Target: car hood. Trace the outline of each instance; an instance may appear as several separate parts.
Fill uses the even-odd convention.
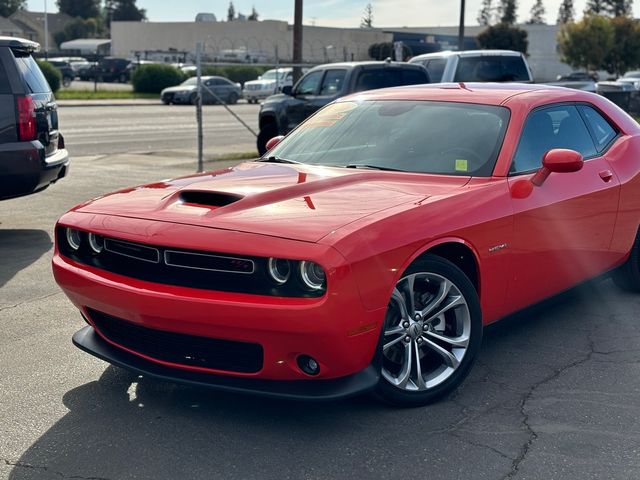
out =
[[[170,87],[163,89],[161,93],[167,93],[171,92],[175,93],[180,92],[191,92],[196,90],[198,86],[173,86],[175,87]]]
[[[409,207],[431,196],[447,194],[469,182],[469,177],[450,177],[369,170],[257,162],[247,162],[231,168],[125,189],[100,197],[78,206],[74,210],[80,212],[145,219],[261,234],[310,242],[314,242],[350,223],[382,211],[405,204]]]

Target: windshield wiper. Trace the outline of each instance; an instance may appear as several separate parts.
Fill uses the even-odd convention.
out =
[[[275,156],[269,156],[269,157],[257,160],[259,162],[283,163],[286,164],[300,164],[301,162],[296,161]]]
[[[404,170],[388,167],[376,165],[366,164],[349,164],[344,166],[344,168],[351,168],[358,169],[356,168],[371,169],[387,171],[404,171]]]

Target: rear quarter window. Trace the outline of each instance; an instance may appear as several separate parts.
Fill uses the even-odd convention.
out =
[[[0,63],[0,94],[8,94],[12,93],[11,87],[9,83],[9,80],[4,67],[3,67],[1,61]]]
[[[529,75],[523,59],[519,56],[513,56],[500,55],[496,56],[460,57],[454,79],[455,82],[509,82],[530,81]]]
[[[51,90],[46,79],[42,73],[35,60],[29,55],[24,56],[16,55],[16,63],[19,71],[28,90],[32,93],[38,94],[41,93],[50,93]]]

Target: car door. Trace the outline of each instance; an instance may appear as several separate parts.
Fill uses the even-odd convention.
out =
[[[293,89],[292,94],[295,100],[288,103],[286,112],[287,120],[287,132],[294,128],[306,118],[307,104],[315,99],[319,90],[321,81],[324,74],[324,70],[317,70],[309,73],[300,79]]]
[[[514,217],[514,233],[511,245],[513,276],[508,289],[508,299],[514,308],[522,307],[559,292],[611,268],[618,258],[610,249],[617,214],[620,185],[607,159],[604,149],[596,145],[581,106],[562,104],[538,109],[532,112],[526,120],[517,149],[513,157],[509,179]],[[552,173],[542,185],[527,190],[532,174],[540,168],[544,153],[555,148],[566,148],[580,152],[585,160],[581,171],[567,173]]]

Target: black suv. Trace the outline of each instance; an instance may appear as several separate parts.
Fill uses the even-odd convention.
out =
[[[91,67],[87,75],[90,80],[96,80],[99,82],[115,82],[126,83],[130,81],[132,66],[132,62],[129,60],[124,58],[110,57],[104,57]]]
[[[27,40],[11,37],[0,37],[0,200],[29,194],[42,190],[66,175],[69,165],[68,153],[64,146],[63,136],[58,132],[57,107],[54,96],[46,80],[32,56],[39,48],[39,44]]]
[[[260,155],[265,154],[267,141],[273,137],[287,133],[320,108],[338,98],[354,92],[397,86],[430,83],[429,75],[423,66],[397,62],[386,61],[350,62],[321,65],[309,70],[293,87],[283,87],[283,93],[268,97],[262,105],[259,114],[259,131],[257,145]]]

